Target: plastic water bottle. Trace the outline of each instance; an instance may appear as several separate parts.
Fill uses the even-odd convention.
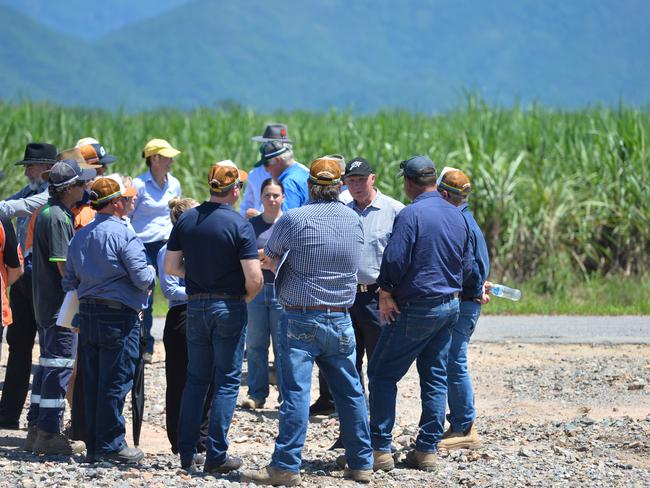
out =
[[[494,296],[505,298],[515,301],[520,300],[521,296],[521,290],[513,288],[503,285],[494,283],[491,292]]]

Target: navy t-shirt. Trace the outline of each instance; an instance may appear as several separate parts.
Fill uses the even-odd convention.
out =
[[[256,240],[258,249],[262,249],[264,248],[272,233],[274,228],[274,223],[267,223],[263,218],[263,213],[251,218],[250,222],[253,227],[256,236]],[[273,272],[264,269],[262,270],[265,283],[274,283],[275,276]]]
[[[202,293],[225,293],[231,295],[246,295],[245,279],[240,260],[245,259],[258,259],[255,233],[250,222],[241,216],[228,205],[210,202],[205,202],[199,206],[188,210],[183,213],[172,230],[167,246],[168,251],[183,251],[186,271],[185,276],[187,295]]]

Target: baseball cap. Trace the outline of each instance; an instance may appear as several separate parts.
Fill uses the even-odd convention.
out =
[[[327,185],[334,185],[340,183],[341,179],[341,171],[340,160],[338,157],[328,156],[323,156],[323,157],[313,160],[310,167],[310,174],[309,179],[313,184],[326,186]]]
[[[355,157],[347,163],[343,177],[344,178],[351,176],[368,176],[373,173],[368,161],[363,158],[359,157]]]
[[[76,161],[80,168],[85,169],[94,169],[101,168],[101,164],[91,164],[86,161],[79,148],[72,148],[61,151],[56,157],[57,161],[68,160],[72,160]]]
[[[436,169],[434,164],[427,156],[417,155],[400,162],[400,169],[396,176],[398,177],[405,176],[416,178],[426,176],[431,176],[436,177]]]
[[[159,154],[165,157],[174,158],[182,152],[174,148],[171,145],[168,141],[161,139],[151,139],[145,146],[142,153],[143,157],[146,158],[154,155]]]
[[[452,169],[444,173],[438,184],[439,188],[459,195],[466,196],[471,192],[471,184],[469,178],[461,171],[456,169]]]
[[[99,141],[94,138],[90,137],[85,137],[80,139],[76,142],[75,147],[78,148],[84,145],[91,144],[99,144]]]
[[[63,159],[55,164],[50,170],[43,173],[43,179],[47,179],[49,183],[56,187],[67,185],[77,181],[91,181],[96,175],[95,169],[82,169],[76,160],[68,159]]]
[[[77,146],[82,155],[85,161],[90,164],[97,163],[101,165],[107,165],[117,160],[115,156],[108,154],[104,147],[98,143],[94,143]]]
[[[238,168],[232,160],[225,160],[215,163],[210,170],[208,176],[208,183],[211,189],[221,192],[228,190],[238,183],[246,181],[248,176],[247,172]]]
[[[288,130],[287,125],[279,123],[269,123],[266,127],[262,136],[255,136],[251,138],[255,142],[267,142],[273,140],[278,140],[282,142],[289,143],[293,143],[288,137]]]
[[[99,204],[111,201],[123,195],[121,185],[115,179],[107,177],[98,177],[93,183],[89,192],[90,201],[94,204]]]
[[[273,140],[262,143],[260,146],[260,151],[261,159],[253,166],[258,167],[264,164],[268,161],[290,150],[291,146],[280,141],[276,140]]]
[[[131,197],[136,196],[138,192],[136,187],[132,185],[126,188],[121,177],[119,174],[115,173],[116,174],[107,175],[106,178],[110,178],[117,182],[120,186],[120,191],[122,196],[127,197]]]

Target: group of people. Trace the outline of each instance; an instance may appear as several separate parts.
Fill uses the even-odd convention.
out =
[[[16,428],[26,395],[34,333],[38,329],[41,353],[33,384],[25,449],[42,454],[81,453],[85,448],[87,460],[138,463],[143,451],[126,445],[122,412],[137,359],[152,360],[151,307],[156,275],[169,304],[164,333],[167,388],[166,407],[168,438],[184,469],[224,474],[242,468],[242,460],[228,453],[227,433],[236,407],[244,357],[248,363],[248,392],[240,408],[262,409],[269,394],[269,377],[274,377],[279,389],[280,420],[274,453],[267,468],[242,472],[242,482],[291,486],[301,484],[300,468],[309,415],[337,410],[340,423],[338,446],[346,451],[338,460],[346,476],[360,482],[370,482],[373,470],[394,469],[392,433],[396,411],[397,383],[416,361],[423,406],[416,443],[404,460],[413,469],[435,470],[437,449],[478,448],[473,394],[467,359],[468,344],[490,289],[488,252],[483,236],[466,203],[472,184],[462,171],[447,167],[439,174],[428,156],[415,156],[401,162],[399,174],[411,204],[406,206],[377,190],[372,164],[360,156],[347,162],[339,155],[319,156],[307,167],[296,161],[285,124],[270,124],[254,141],[260,143],[260,160],[249,174],[228,159],[211,165],[207,177],[208,200],[202,203],[181,196],[180,185],[169,171],[178,151],[162,138],[149,141],[142,152],[149,170],[135,179],[104,173],[113,159],[95,139],[81,139],[75,148],[58,154],[51,144],[29,144],[22,162],[30,185],[0,204],[4,233],[2,286],[11,290],[7,332],[10,354],[0,409],[0,427]],[[78,330],[56,325],[65,292],[76,292],[79,300]],[[72,400],[72,419],[82,409],[82,439],[73,439],[61,431],[66,392]],[[319,367],[320,398],[309,407],[313,363]],[[17,217],[17,238],[6,218]],[[274,368],[269,369],[269,346],[273,344]],[[367,359],[367,385],[363,373],[364,355]],[[447,404],[449,428],[444,430]]]

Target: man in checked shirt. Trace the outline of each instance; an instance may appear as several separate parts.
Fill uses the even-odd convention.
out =
[[[312,371],[314,360],[326,377],[339,410],[342,440],[346,447],[347,469],[344,475],[360,482],[369,482],[372,476],[373,456],[370,440],[366,405],[355,363],[355,337],[349,311],[355,300],[357,281],[356,274],[361,261],[364,238],[362,225],[357,214],[338,200],[341,186],[341,168],[337,159],[325,157],[312,161],[308,184],[310,201],[305,205],[287,212],[277,221],[275,229],[265,248],[265,261],[270,261],[272,269],[280,262],[276,275],[278,299],[286,309],[280,324],[278,347],[282,379],[279,433],[270,465],[260,470],[244,472],[240,481],[260,484],[294,486],[300,484],[301,454],[307,432]]]

